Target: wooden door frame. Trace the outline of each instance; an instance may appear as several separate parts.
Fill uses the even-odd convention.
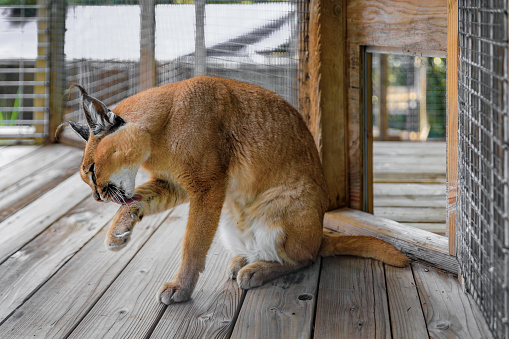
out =
[[[333,209],[339,207],[343,208],[326,213],[323,226],[345,233],[376,236],[393,244],[411,257],[423,261],[457,274],[455,213],[457,157],[456,135],[457,131],[456,62],[457,38],[457,0],[408,0],[404,2],[393,0],[311,0],[310,5],[309,53],[301,62],[301,69],[305,70],[301,79],[300,109],[314,136],[321,154],[325,172],[341,173],[341,178],[347,178],[343,187],[328,181],[329,188],[333,193],[341,192],[342,198],[332,205]],[[448,211],[449,239],[426,231],[404,227],[398,223],[366,213],[372,211],[372,119],[364,113],[370,77],[365,75],[368,71],[370,54],[366,52],[373,52],[448,57],[448,198]],[[346,129],[340,138],[327,132],[323,123],[323,117]],[[334,83],[335,90],[342,95],[324,96],[320,94],[336,79],[338,70],[344,70],[344,76]],[[322,155],[331,151],[323,145],[334,143],[345,146],[345,151],[327,158]],[[322,28],[331,23],[335,24],[340,33],[334,36],[336,48],[329,48],[331,35]],[[336,104],[324,109],[330,100],[336,100]],[[340,53],[336,60],[330,58],[331,53]],[[346,98],[345,104],[337,103],[338,98]]]

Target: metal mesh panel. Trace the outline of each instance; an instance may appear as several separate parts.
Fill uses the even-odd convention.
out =
[[[430,139],[445,139],[446,133],[446,58],[372,53],[372,72],[373,94],[372,100],[373,114],[373,133],[375,140],[400,140],[423,141]]]
[[[478,303],[494,335],[499,338],[509,338],[508,314],[509,296],[508,284],[509,246],[508,218],[509,204],[508,176],[509,164],[508,109],[507,105],[508,87],[508,35],[507,0],[478,1],[474,0],[459,0],[459,39],[458,94],[459,98],[458,171],[458,254],[464,285]]]
[[[0,6],[0,140],[0,144],[11,143],[17,138],[19,143],[24,139],[48,136],[49,73],[47,62],[49,51],[46,31],[49,27],[50,15],[47,1],[39,1],[39,5],[34,1],[21,1],[10,1],[8,6]]]
[[[294,105],[298,107],[298,23],[299,11],[305,11],[305,1],[292,0],[288,1],[259,2],[246,3],[239,1],[210,1],[205,4],[203,35],[197,34],[201,20],[197,18],[194,4],[173,5],[158,4],[156,8],[156,59],[158,63],[157,82],[161,84],[187,79],[195,75],[205,75],[225,77],[255,84],[275,92]],[[195,37],[203,40],[196,42]]]
[[[138,86],[140,51],[140,8],[137,2],[120,0],[114,1],[115,5],[95,5],[102,1],[89,0],[91,1],[69,1],[65,23],[66,28],[65,45],[65,67],[67,86],[77,83],[83,86],[89,94],[103,101],[106,105],[113,107],[124,99],[138,92]],[[65,119],[84,120],[80,107],[78,95],[75,90],[68,98]]]

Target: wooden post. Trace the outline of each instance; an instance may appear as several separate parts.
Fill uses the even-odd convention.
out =
[[[207,59],[205,41],[205,8],[206,0],[195,0],[196,31],[195,34],[195,76],[206,75],[207,73]]]
[[[457,195],[458,147],[457,141],[458,127],[458,90],[457,78],[458,18],[458,0],[447,0],[448,28],[447,70],[447,109],[448,113],[447,134],[447,189],[448,195],[447,218],[449,245],[449,253],[456,256],[457,248],[457,228],[456,224],[457,214]]]
[[[388,77],[388,54],[380,54],[380,77],[379,86],[380,90],[379,105],[379,119],[378,117],[379,125],[379,140],[383,141],[387,139],[388,126],[387,105],[387,99]]]
[[[141,13],[140,18],[140,63],[139,67],[140,77],[139,83],[140,91],[146,90],[157,85],[157,72],[155,58],[155,10],[156,0],[142,0],[140,4]]]
[[[347,199],[346,144],[346,61],[345,55],[346,43],[346,0],[335,0],[331,1],[319,0],[311,0],[310,6],[309,41],[309,101],[310,99],[308,126],[313,134],[323,165],[325,177],[329,191],[329,209],[336,209],[346,205]]]
[[[49,102],[49,125],[48,130],[50,142],[56,142],[55,137],[55,133],[58,126],[63,120],[64,110],[64,92],[66,87],[65,60],[64,48],[65,34],[66,6],[66,1],[51,1],[51,8],[50,41],[50,52],[49,65],[50,69]]]
[[[430,126],[428,122],[427,109],[427,87],[426,89],[427,80],[426,67],[427,69],[426,61],[421,57],[421,63],[419,69],[419,94],[420,98],[419,107],[419,141],[426,141],[428,137],[430,130]]]
[[[49,67],[48,55],[49,29],[49,22],[46,20],[38,20],[37,23],[38,37],[37,58],[35,68],[45,70],[34,74],[34,80],[44,82],[44,84],[34,86],[34,94],[47,95],[47,86],[46,84],[49,80],[47,76],[46,68]],[[49,0],[38,0],[38,3],[41,7],[37,9],[37,18],[47,18],[49,15],[48,7]],[[34,99],[34,107],[47,107],[46,97]],[[33,113],[33,120],[45,120],[46,116],[46,112],[42,111],[37,111]],[[35,134],[44,133],[45,131],[44,125],[35,125]],[[46,142],[46,138],[36,138],[34,142],[38,144]]]

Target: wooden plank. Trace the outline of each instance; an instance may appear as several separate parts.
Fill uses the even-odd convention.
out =
[[[75,151],[74,149],[65,146],[57,145],[47,145],[37,150],[37,152],[32,152],[29,154],[16,161],[6,165],[0,168],[0,191],[12,185],[25,177],[38,171],[44,167],[52,163],[52,162],[70,152]]]
[[[0,323],[4,320],[32,294],[41,286],[62,266],[110,220],[115,213],[115,209],[111,208],[105,209],[103,205],[91,199],[87,199],[73,209],[44,232],[38,237],[8,258],[0,267]]]
[[[347,256],[324,258],[319,287],[315,326],[315,338],[391,338],[391,333],[385,288],[383,269],[379,265],[375,271],[373,268],[374,264],[373,260]]]
[[[320,272],[320,259],[311,266],[280,278],[266,284],[258,288],[247,291],[247,293],[232,334],[232,338],[310,338],[312,333],[314,313],[318,289],[318,283]]]
[[[438,207],[421,207],[423,208],[415,207],[374,207],[374,215],[379,217],[386,218],[399,222],[441,222],[445,223],[446,219],[446,212],[444,208]]]
[[[378,164],[385,164],[394,166],[399,165],[405,165],[409,164],[416,165],[423,165],[425,170],[428,166],[437,167],[441,166],[441,167],[445,172],[446,164],[446,159],[445,154],[424,154],[415,152],[417,153],[407,155],[401,154],[394,155],[390,154],[379,154],[374,156],[374,162]]]
[[[458,281],[453,275],[415,263],[413,269],[422,307],[430,336],[434,338],[491,338],[491,334],[488,329],[484,321],[481,313],[477,306],[471,304],[468,297],[463,291]]]
[[[67,1],[53,2],[52,0],[50,3],[51,12],[50,19],[49,35],[50,51],[48,60],[50,72],[49,77],[49,99],[48,130],[48,138],[50,142],[55,142],[55,132],[63,120],[65,103],[63,95],[67,85],[65,70],[65,55],[64,51],[66,26],[65,21],[61,18],[65,18],[67,10]]]
[[[243,293],[238,286],[236,282],[227,278],[226,273],[227,262],[224,260],[229,257],[220,244],[215,243],[211,249],[205,271],[201,276],[193,296],[193,300],[185,303],[167,307],[150,338],[227,338],[233,326],[238,309],[242,302]]]
[[[32,146],[27,145],[25,146],[14,146],[2,147],[0,151],[0,168],[25,156],[39,149],[42,146]]]
[[[145,217],[137,226],[131,241],[121,252],[115,252],[109,251],[105,248],[104,241],[107,229],[105,228],[72,257],[63,267],[20,307],[0,326],[0,337],[56,337],[60,338],[64,337],[73,330],[143,246],[147,240],[162,223],[171,223],[176,218],[166,218],[170,213],[169,211],[164,213]],[[122,318],[124,310],[118,307],[116,316]],[[168,225],[168,229],[173,230],[172,226]],[[170,234],[170,240],[174,234]]]
[[[445,214],[446,205],[447,201],[445,196],[439,196],[412,195],[400,196],[396,195],[375,195],[374,200],[374,207],[421,207],[423,208],[428,207],[432,207],[439,208],[443,209]]]
[[[155,326],[166,307],[156,300],[155,295],[163,283],[172,280],[180,264],[181,243],[187,222],[188,204],[173,214],[179,219],[170,227],[163,227],[157,231],[147,244],[126,268],[72,333],[69,338],[102,338],[111,336],[141,338],[145,337]],[[228,282],[226,271],[229,256],[216,241],[209,253],[206,269],[200,276],[192,301],[181,304],[167,306],[164,324],[158,329],[164,332],[157,335],[164,338],[193,337],[210,337],[219,333],[226,334],[231,320],[235,313],[241,294],[240,288],[233,288],[233,282]],[[230,300],[228,308],[223,304],[226,300]],[[209,311],[217,311],[215,317]],[[168,336],[168,332],[177,334]],[[224,310],[228,314],[221,314]]]
[[[348,2],[348,39],[363,45],[403,48],[408,53],[417,53],[424,50],[447,51],[447,10],[445,1],[441,0],[420,1],[416,0],[399,1],[395,0],[353,0]]]
[[[445,173],[423,173],[419,174],[409,173],[374,173],[374,183],[417,183],[440,184],[446,184],[446,177]]]
[[[447,125],[447,182],[448,200],[447,219],[449,240],[449,251],[451,255],[456,255],[457,247],[457,229],[456,225],[457,209],[457,196],[458,146],[457,142],[458,124],[457,61],[457,49],[458,43],[457,39],[458,31],[458,0],[447,0],[448,14],[448,39],[447,62],[447,112],[448,116]]]
[[[394,196],[412,195],[435,196],[443,196],[445,199],[446,193],[446,189],[444,185],[440,184],[428,184],[408,183],[404,184],[384,183],[374,183],[374,195]]]
[[[429,338],[425,320],[420,303],[415,281],[413,276],[411,267],[401,268],[385,265],[387,292],[389,303],[392,333],[394,338],[413,338],[411,339]]]
[[[0,192],[0,221],[4,220],[10,215],[21,209],[64,180],[76,172],[82,157],[81,153],[77,150],[68,153],[57,159],[49,165],[17,182]]]
[[[413,155],[417,153],[446,157],[445,156],[447,148],[446,143],[441,141],[435,142],[431,141],[425,142],[414,142],[402,141],[392,142],[374,141],[374,155]]]
[[[407,255],[412,258],[427,262],[434,266],[453,273],[457,272],[458,264],[456,258],[448,254],[448,239],[433,233],[417,229],[412,229],[391,220],[374,216],[357,210],[344,208],[335,211],[327,212],[324,218],[324,227],[330,229],[337,230],[345,234],[374,236],[390,243]]]
[[[444,223],[424,223],[418,222],[420,223],[402,223],[402,225],[409,227],[413,227],[444,236],[446,235],[446,224]]]
[[[347,60],[346,55],[346,1],[336,1],[310,0],[309,39],[309,97],[310,102],[308,125],[314,137],[321,158],[329,194],[329,208],[333,209],[347,205],[346,141],[346,76],[345,78]]]
[[[46,193],[38,199],[9,217],[0,223],[0,263],[43,231],[81,201],[90,195],[90,188],[81,179],[79,173],[76,173],[56,187]]]

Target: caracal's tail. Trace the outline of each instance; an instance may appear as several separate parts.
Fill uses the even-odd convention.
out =
[[[411,260],[390,244],[382,240],[372,237],[364,236],[323,235],[320,251],[320,255],[324,256],[345,255],[351,255],[379,260],[392,266],[403,267],[407,266]]]

